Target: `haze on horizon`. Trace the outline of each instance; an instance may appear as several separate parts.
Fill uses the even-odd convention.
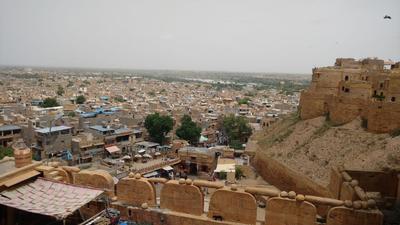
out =
[[[400,0],[338,0],[334,1],[322,0],[293,1],[253,0],[113,0],[0,0],[0,65],[17,65],[63,67],[145,69],[194,70],[297,73],[310,73],[313,66],[332,65],[336,57],[352,57],[356,58],[375,57],[400,61]],[[391,20],[383,19],[384,15],[391,15]]]

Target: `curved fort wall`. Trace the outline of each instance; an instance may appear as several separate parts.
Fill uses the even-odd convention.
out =
[[[220,224],[224,225],[257,224],[257,218],[257,198],[263,197],[266,201],[265,214],[265,225],[284,225],[288,224],[299,225],[306,225],[317,224],[317,215],[325,216],[327,225],[382,225],[383,215],[376,207],[376,203],[367,197],[364,191],[352,177],[345,170],[337,170],[336,186],[341,186],[341,182],[351,182],[350,188],[355,189],[353,199],[335,199],[306,194],[297,194],[293,191],[287,192],[269,188],[226,186],[220,183],[198,180],[190,180],[168,181],[164,179],[148,179],[132,174],[128,177],[123,179],[117,184],[115,196],[110,206],[120,210],[122,219],[127,219],[141,223],[150,223],[156,225],[166,224],[171,225],[197,224],[202,225]],[[81,213],[87,217],[104,208],[101,202],[93,202],[81,208]],[[217,190],[210,197],[208,213],[204,209],[205,202],[203,192],[204,188],[212,188]],[[80,184],[110,190],[108,182],[101,182],[105,187],[86,179],[78,179]],[[157,197],[153,185],[157,183],[161,184],[160,205],[155,201]],[[90,174],[104,181],[108,179],[106,173],[97,171]],[[354,173],[356,177],[362,178],[360,174]],[[337,195],[341,195],[340,190]],[[79,173],[75,175],[80,177]],[[85,174],[87,172],[79,172]]]

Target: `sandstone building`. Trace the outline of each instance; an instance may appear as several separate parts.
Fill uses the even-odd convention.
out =
[[[350,58],[337,58],[334,66],[315,68],[313,69],[312,80],[309,88],[301,93],[300,102],[300,115],[302,119],[308,119],[326,115],[334,124],[343,124],[351,121],[359,116],[362,118],[363,125],[368,131],[380,133],[392,132],[400,128],[400,63],[386,62],[377,58],[370,59],[357,60]]]

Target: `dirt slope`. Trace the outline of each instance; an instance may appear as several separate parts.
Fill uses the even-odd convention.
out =
[[[347,124],[340,126],[333,126],[322,117],[301,121],[297,116],[293,115],[254,135],[252,139],[258,142],[260,151],[264,151],[270,156],[282,162],[291,168],[308,176],[322,185],[326,185],[329,181],[330,169],[333,166],[343,165],[348,169],[381,170],[400,170],[400,136],[392,137],[388,134],[375,134],[367,132],[362,128],[360,119],[357,119]]]

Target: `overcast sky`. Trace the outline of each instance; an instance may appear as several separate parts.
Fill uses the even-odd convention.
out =
[[[0,65],[58,66],[63,67],[154,69],[201,70],[310,73],[313,66],[333,65],[335,57],[376,57],[400,61],[400,0],[291,0],[106,0],[0,0]],[[385,14],[390,15],[393,20],[383,20]]]

